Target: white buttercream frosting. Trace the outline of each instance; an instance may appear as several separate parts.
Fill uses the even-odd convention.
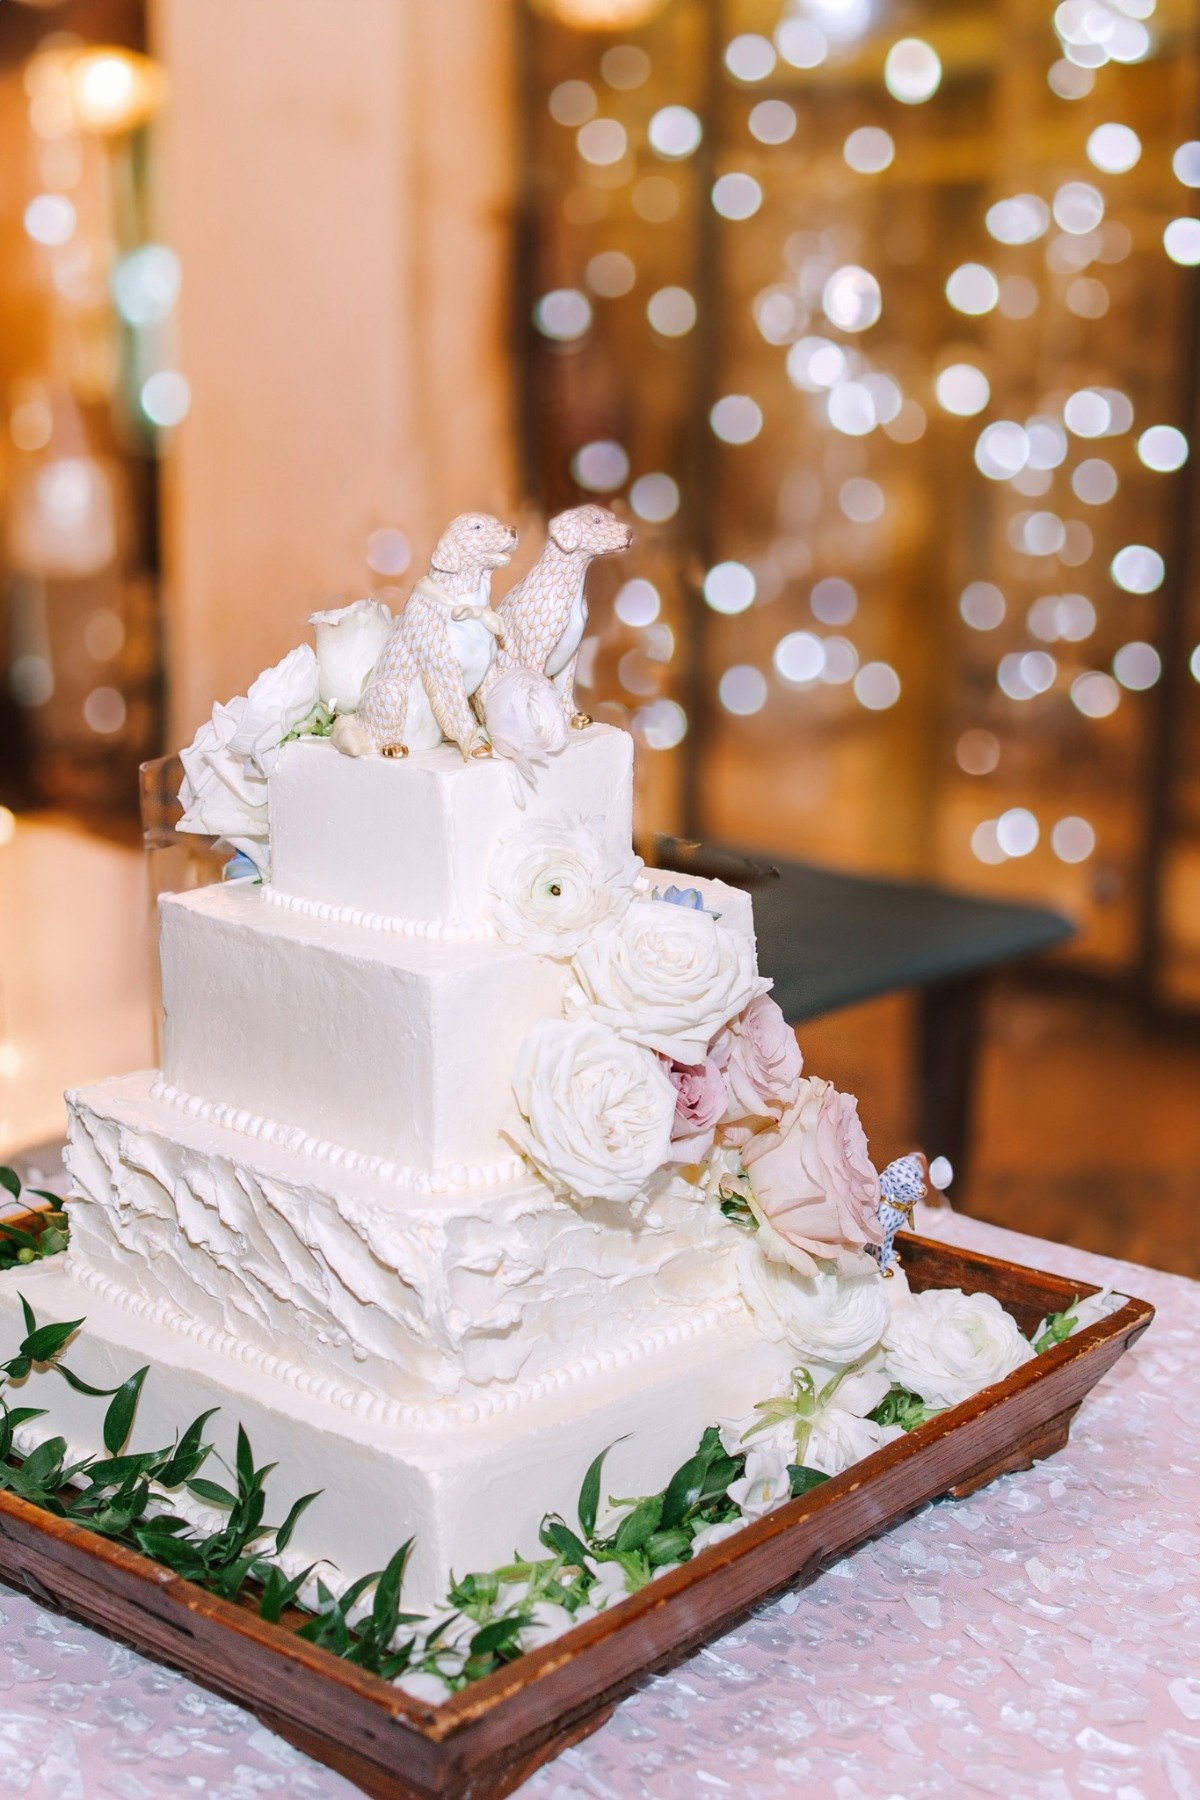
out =
[[[159,1075],[153,1080],[150,1091],[152,1098],[224,1129],[256,1138],[337,1168],[359,1172],[419,1193],[438,1193],[496,1187],[519,1180],[526,1174],[526,1163],[517,1155],[488,1164],[456,1163],[427,1172],[377,1156],[363,1154],[305,1132],[302,1127],[287,1126],[241,1108],[201,1098],[169,1084]]]
[[[537,771],[535,784],[511,782],[511,766],[500,758],[465,761],[453,744],[416,752],[403,759],[345,757],[330,740],[302,739],[285,746],[269,785],[272,880],[282,894],[388,918],[441,921],[455,927],[482,924],[487,916],[487,871],[492,847],[516,828],[538,819],[584,814],[601,819],[601,847],[616,861],[629,858],[632,835],[632,741],[626,732],[595,725],[573,736],[566,749]]]
[[[571,1206],[534,1178],[503,1187],[420,1193],[381,1185],[361,1168],[336,1167],[279,1142],[238,1133],[213,1119],[156,1099],[153,1072],[108,1082],[70,1096],[71,1268],[109,1298],[224,1345],[329,1393],[331,1383],[362,1396],[358,1404],[441,1406],[451,1398],[505,1408],[504,1392],[539,1392],[568,1378],[563,1370],[600,1371],[687,1331],[700,1313],[731,1307],[744,1317],[735,1264],[736,1236],[680,1175],[663,1175],[636,1213],[624,1205]]]
[[[329,1156],[335,1148],[437,1180],[437,1171],[501,1165],[512,1157],[511,1133],[520,1123],[510,1083],[519,1044],[539,1019],[560,1014],[565,974],[562,965],[496,941],[451,941],[379,931],[270,904],[255,884],[232,883],[164,897],[160,905],[163,1006],[163,1079],[170,1088],[227,1109],[222,1118],[256,1119],[291,1130]]]
[[[274,905],[312,917],[363,929],[397,933],[404,936],[451,941],[487,941],[498,937],[495,928],[487,921],[461,925],[438,919],[424,920],[403,918],[377,913],[367,913],[356,908],[311,900],[288,894],[269,884],[261,889],[263,899]]]

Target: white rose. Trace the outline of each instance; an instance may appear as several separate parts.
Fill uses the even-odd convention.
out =
[[[738,1247],[738,1269],[741,1291],[758,1324],[771,1340],[788,1342],[807,1360],[836,1368],[858,1362],[878,1345],[891,1318],[884,1278],[875,1267],[861,1274],[843,1275],[831,1264],[818,1265],[817,1274],[804,1277],[787,1264],[766,1258],[752,1237]]]
[[[283,740],[309,719],[319,703],[318,668],[316,652],[306,643],[293,650],[276,665],[260,674],[249,689],[239,728],[229,747],[233,753],[246,759],[260,775],[269,776],[275,768]]]
[[[551,1184],[581,1199],[632,1200],[669,1157],[671,1129],[675,1111],[675,1090],[656,1058],[591,1020],[543,1020],[529,1033],[518,1054],[513,1083],[518,1106],[528,1126],[518,1145]]]
[[[561,699],[550,681],[543,675],[516,664],[499,675],[484,701],[484,723],[494,748],[499,755],[514,762],[522,775],[532,784],[535,780],[535,765],[544,764],[548,756],[563,751],[569,738],[569,729]]]
[[[319,698],[332,710],[344,713],[353,712],[358,706],[365,683],[381,653],[394,621],[389,608],[378,600],[365,598],[341,608],[314,613],[309,620],[315,635]]]
[[[607,852],[600,835],[604,821],[565,816],[531,821],[506,835],[493,849],[488,866],[488,912],[500,936],[539,954],[567,959],[602,925],[630,903],[642,864],[631,852]]]
[[[751,940],[700,911],[654,899],[635,899],[611,930],[585,943],[575,959],[575,982],[568,996],[568,1010],[591,1016],[633,1043],[641,1044],[683,1064],[702,1063],[709,1045],[721,1027],[772,984],[758,975]]]
[[[885,1365],[893,1380],[917,1393],[932,1408],[952,1407],[1005,1376],[1035,1355],[1016,1323],[990,1293],[967,1294],[958,1289],[930,1289],[916,1294],[894,1311],[884,1337]]]
[[[771,1447],[755,1447],[747,1451],[744,1476],[728,1485],[728,1496],[746,1519],[758,1519],[790,1498],[790,1478],[788,1472],[788,1457]]]
[[[830,1405],[819,1412],[813,1422],[802,1460],[804,1466],[818,1470],[830,1476],[839,1474],[885,1444],[904,1434],[899,1425],[883,1426],[846,1408]]]
[[[263,777],[230,749],[241,727],[247,701],[241,697],[228,705],[216,705],[210,721],[201,727],[191,745],[180,754],[185,772],[179,795],[184,811],[177,829],[220,838],[246,855],[265,878],[269,870],[267,784]]]

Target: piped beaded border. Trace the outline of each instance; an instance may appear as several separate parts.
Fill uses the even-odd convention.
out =
[[[519,1180],[528,1173],[525,1164],[517,1155],[488,1164],[451,1163],[428,1172],[375,1155],[365,1154],[308,1134],[302,1127],[288,1126],[231,1105],[204,1099],[170,1084],[160,1074],[150,1086],[151,1099],[173,1107],[197,1119],[349,1172],[366,1175],[414,1192],[436,1194],[496,1188]]]
[[[498,934],[488,921],[468,925],[438,919],[421,920],[363,911],[352,907],[311,900],[288,894],[268,884],[261,888],[262,898],[275,906],[321,920],[408,937],[454,942],[479,942],[496,941]]]

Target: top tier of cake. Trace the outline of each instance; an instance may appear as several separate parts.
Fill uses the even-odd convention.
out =
[[[632,739],[622,730],[596,725],[574,734],[565,751],[537,769],[536,787],[522,780],[511,763],[496,759],[465,761],[453,744],[395,759],[346,757],[329,740],[302,738],[285,746],[269,789],[272,872],[270,898],[347,923],[386,924],[421,935],[456,937],[487,936],[485,901],[490,849],[511,830],[529,820],[567,814],[596,819],[606,844],[627,853],[632,836]]]

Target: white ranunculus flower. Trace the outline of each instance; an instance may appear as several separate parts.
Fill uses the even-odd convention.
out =
[[[568,1009],[601,1021],[620,1036],[686,1065],[700,1064],[718,1030],[772,984],[758,975],[752,943],[745,935],[718,922],[712,915],[656,899],[635,899],[612,929],[586,942],[575,959],[575,981],[568,995]]]
[[[1064,1310],[1072,1321],[1071,1333],[1082,1330],[1117,1311],[1126,1303],[1124,1296],[1113,1293],[1111,1289],[1106,1288],[1100,1292],[1083,1298]],[[1049,1327],[1049,1316],[1047,1316],[1030,1335],[1030,1340],[1035,1346]]]
[[[746,1454],[745,1474],[728,1486],[728,1496],[746,1519],[758,1519],[790,1498],[789,1457],[771,1446],[750,1448]]]
[[[602,838],[603,820],[564,816],[531,820],[509,833],[492,850],[487,872],[489,917],[501,936],[536,953],[569,959],[586,939],[629,904],[643,863],[631,852],[607,851]]]
[[[311,645],[299,645],[276,665],[260,674],[249,689],[238,730],[229,747],[233,753],[246,759],[260,775],[268,777],[276,767],[282,742],[312,716],[320,701],[317,656]]]
[[[916,1294],[894,1311],[884,1337],[885,1366],[894,1381],[918,1393],[927,1405],[941,1409],[953,1406],[1004,1377],[1034,1356],[1033,1347],[993,1295],[982,1293],[968,1295],[957,1289],[930,1289]]]
[[[883,1426],[842,1406],[831,1404],[820,1411],[814,1419],[802,1460],[804,1465],[832,1476],[841,1473],[883,1445],[904,1434],[899,1425]]]
[[[890,1310],[894,1314],[910,1302],[913,1297],[906,1271],[898,1261],[893,1267],[892,1272],[885,1280],[886,1291]]]
[[[240,730],[247,702],[241,697],[226,705],[217,704],[210,720],[199,729],[191,745],[180,754],[185,772],[179,795],[184,811],[177,829],[220,838],[248,857],[265,878],[269,871],[267,780],[230,749]]]
[[[364,598],[343,607],[314,613],[309,620],[315,635],[319,697],[330,710],[345,714],[356,710],[366,681],[381,653],[394,621],[389,608],[377,599]]]
[[[669,1157],[671,1132],[675,1111],[675,1089],[656,1058],[592,1020],[540,1020],[521,1045],[514,1073],[514,1093],[527,1125],[518,1145],[551,1184],[581,1200],[631,1201]]]
[[[765,1257],[754,1238],[747,1238],[738,1251],[738,1274],[743,1297],[767,1337],[791,1344],[807,1361],[838,1367],[858,1362],[879,1344],[890,1318],[886,1282],[875,1266],[861,1274],[841,1275],[833,1264],[821,1264],[814,1276],[801,1275],[789,1265]]]
[[[545,675],[515,664],[497,677],[484,702],[484,723],[493,746],[498,755],[512,761],[525,779],[534,785],[536,778],[535,765],[544,765],[548,757],[564,750],[570,734],[561,698]]]

